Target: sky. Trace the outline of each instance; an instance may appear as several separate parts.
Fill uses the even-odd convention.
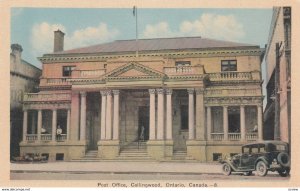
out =
[[[23,47],[22,58],[28,62],[40,68],[42,64],[36,59],[44,54],[53,52],[53,31],[59,29],[65,33],[65,50],[76,48],[118,40],[132,39],[136,38],[135,18],[133,15],[133,9],[125,8],[114,9],[110,8],[97,9],[89,8],[11,8],[11,44],[18,43]],[[146,38],[176,37],[197,36],[208,38],[253,44],[264,47],[267,42],[268,38],[272,15],[272,9],[203,9],[199,8],[191,9],[154,9],[138,8],[138,35],[139,39]]]

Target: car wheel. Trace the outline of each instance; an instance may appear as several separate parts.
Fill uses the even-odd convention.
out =
[[[244,172],[243,174],[244,176],[248,176],[252,175],[252,171],[247,171],[249,172]]]
[[[222,170],[224,175],[229,176],[230,175],[232,170],[231,169],[230,165],[226,163],[224,163],[222,167]]]
[[[290,169],[282,169],[278,170],[278,172],[281,177],[287,177],[289,175],[290,171]]]
[[[262,176],[266,176],[267,172],[268,172],[267,167],[267,166],[263,161],[259,161],[256,166],[257,175]]]

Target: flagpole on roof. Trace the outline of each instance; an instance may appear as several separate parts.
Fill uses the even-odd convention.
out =
[[[137,10],[137,6],[134,6],[133,9],[133,16],[135,16],[136,20],[136,57],[138,57],[138,48],[139,50],[138,45],[138,26],[137,21],[138,15]]]

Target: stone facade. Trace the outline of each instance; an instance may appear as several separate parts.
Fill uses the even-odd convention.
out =
[[[281,140],[286,142],[291,143],[291,7],[277,7],[273,9],[273,15],[269,38],[268,46],[265,57],[267,68],[267,103],[264,115],[265,133],[267,139]]]
[[[21,55],[23,48],[18,44],[12,44],[11,49],[12,51],[10,55],[10,129],[11,141],[10,143],[11,157],[19,155],[19,144],[22,139],[22,132],[21,134],[22,126],[23,114],[22,107],[23,97],[25,93],[37,91],[37,87],[39,83],[39,77],[41,74],[41,70],[35,67],[22,59]]]
[[[43,64],[43,73],[40,84],[40,92],[36,94],[27,94],[24,98],[24,106],[23,141],[21,145],[22,154],[29,153],[46,154],[50,159],[65,160],[70,160],[82,157],[89,151],[97,151],[97,157],[101,159],[115,159],[119,157],[120,153],[136,143],[145,143],[147,152],[152,159],[160,161],[173,160],[174,153],[180,151],[186,152],[187,156],[202,162],[216,160],[218,157],[240,152],[240,146],[245,143],[263,139],[261,75],[261,58],[263,51],[258,46],[239,44],[229,45],[220,40],[217,48],[195,48],[191,49],[184,47],[173,50],[149,50],[140,46],[138,58],[134,51],[92,52],[83,54],[84,48],[44,55],[40,59]],[[45,125],[44,114],[48,111],[48,133],[41,133],[41,129]],[[55,132],[58,125],[62,128],[62,134],[58,137]],[[175,39],[161,39],[167,43]],[[175,38],[180,42],[188,38]],[[199,36],[195,40],[202,40]]]

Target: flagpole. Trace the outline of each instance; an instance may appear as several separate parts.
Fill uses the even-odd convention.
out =
[[[138,16],[137,6],[135,6],[136,21],[136,57],[138,57],[138,49],[139,51],[138,44],[138,22],[137,24],[138,18],[137,20]]]

